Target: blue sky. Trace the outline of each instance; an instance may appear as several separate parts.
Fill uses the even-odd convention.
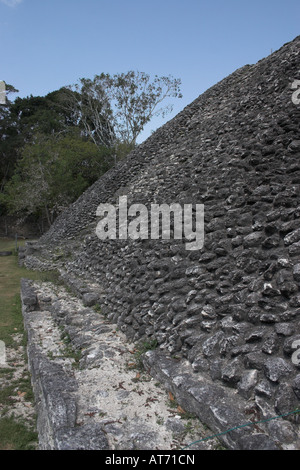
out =
[[[155,119],[149,123],[139,140],[143,140],[155,129],[175,115],[207,89],[243,65],[255,63],[300,34],[300,4],[299,0],[111,0],[0,0],[0,39],[2,47],[1,56],[0,78],[20,90],[18,96],[38,95],[42,96],[63,86],[76,83],[79,78],[91,78],[103,72],[111,74],[137,70],[153,75],[170,75],[181,79],[183,99],[175,99],[173,112],[165,120]]]

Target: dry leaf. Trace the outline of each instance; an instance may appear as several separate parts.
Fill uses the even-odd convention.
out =
[[[171,392],[167,392],[169,393],[169,399],[172,401],[174,401],[174,397],[172,393]]]
[[[26,392],[22,392],[18,391],[17,394],[18,392],[19,397],[22,397],[26,395]]]
[[[178,406],[177,409],[179,413],[184,414],[185,412],[181,406]]]

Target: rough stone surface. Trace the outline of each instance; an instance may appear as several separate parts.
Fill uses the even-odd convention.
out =
[[[77,383],[61,361],[56,362],[52,360],[53,354],[60,355],[57,345],[62,343],[57,332],[55,337],[51,318],[47,318],[43,311],[32,310],[32,305],[26,303],[29,291],[37,299],[36,291],[29,282],[23,278],[21,288],[22,308],[25,328],[28,336],[28,353],[29,365],[36,402],[37,416],[37,427],[39,435],[39,449],[44,450],[58,450],[79,449],[94,450],[107,449],[108,444],[103,431],[95,428],[89,440],[81,438],[91,429],[75,428],[77,412],[75,396],[78,389]],[[97,445],[94,441],[93,435],[97,435]]]
[[[205,397],[208,408],[215,403],[215,390],[236,394],[239,400],[263,400],[268,417],[299,409],[299,393],[296,384],[300,366],[292,361],[295,343],[300,334],[299,256],[300,252],[300,178],[299,149],[300,107],[292,102],[293,82],[300,79],[299,64],[300,36],[277,51],[254,65],[246,65],[209,89],[137,148],[123,161],[103,176],[57,219],[48,232],[35,244],[28,244],[20,262],[36,269],[58,268],[66,282],[80,298],[88,293],[98,295],[98,303],[109,320],[117,325],[130,341],[155,339],[163,353],[180,357],[183,362],[191,365],[191,373],[204,374],[211,386]],[[95,232],[99,219],[95,212],[100,203],[117,204],[121,194],[128,196],[128,205],[141,202],[149,209],[151,203],[204,204],[205,235],[203,249],[196,251],[186,250],[186,240],[99,240]],[[225,410],[212,412],[216,426],[231,424]],[[284,420],[297,428],[299,415],[293,414]],[[265,442],[265,438],[258,435],[255,442]],[[240,448],[246,444],[240,440]]]
[[[71,295],[61,286],[22,280],[22,292],[35,294],[38,301],[34,310],[30,309],[22,301],[22,308],[25,326],[28,336],[28,357],[38,416],[37,427],[39,438],[39,449],[44,450],[132,450],[179,449],[187,446],[192,449],[210,450],[221,444],[215,438],[206,439],[208,431],[196,416],[192,417],[185,412],[163,386],[146,372],[135,367],[135,345],[127,342],[125,335],[118,331],[116,326],[107,321],[103,315],[84,305],[82,301]]]

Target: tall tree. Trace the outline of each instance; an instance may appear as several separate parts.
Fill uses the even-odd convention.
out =
[[[126,73],[111,75],[107,74],[95,75],[94,79],[80,79],[79,83],[68,89],[77,92],[72,95],[75,104],[80,111],[82,122],[88,135],[92,137],[95,143],[104,143],[110,146],[120,143],[134,145],[138,136],[153,116],[165,115],[172,111],[172,105],[161,105],[167,98],[182,97],[180,90],[181,81],[170,76],[159,77],[156,75],[152,81],[149,75],[142,72],[130,71]]]
[[[82,78],[77,85],[65,87],[50,93],[44,97],[36,96],[15,99],[0,109],[0,212],[7,209],[11,213],[23,215],[41,215],[47,218],[48,224],[52,223],[56,215],[76,198],[111,166],[113,162],[127,154],[136,144],[137,137],[154,115],[166,115],[173,107],[164,103],[168,98],[181,97],[179,79],[155,76],[153,80],[146,73],[129,71],[125,74],[112,75],[107,74],[95,75],[94,80]],[[18,91],[8,86],[8,92]]]
[[[67,114],[65,110],[59,105],[59,90],[44,97],[38,97],[31,96],[24,98],[16,98],[13,103],[8,99],[5,106],[0,106],[0,192],[3,191],[4,186],[8,180],[12,177],[16,163],[21,156],[22,150],[25,145],[31,142],[36,133],[47,135],[57,135],[61,133],[66,133],[77,126],[77,123],[73,117]],[[13,92],[18,92],[11,86],[6,86],[8,96]]]
[[[3,191],[4,186],[12,174],[13,166],[15,162],[15,156],[18,143],[17,141],[12,139],[16,136],[16,130],[15,130],[13,121],[11,118],[11,110],[12,102],[10,98],[12,94],[19,92],[11,85],[5,83],[5,93],[6,97],[5,104],[0,104],[0,192]]]
[[[115,141],[115,137],[113,125],[113,117],[111,107],[106,93],[100,84],[95,84],[89,79],[81,79],[79,84],[73,86],[65,87],[61,90],[60,103],[64,110],[75,118],[78,126],[84,136],[91,139],[97,147],[102,147],[104,146],[109,148],[113,147]]]
[[[107,170],[106,158],[107,148],[97,149],[91,141],[84,141],[75,130],[72,134],[58,136],[41,134],[36,134],[31,142],[24,146],[21,157],[17,162],[15,171],[10,181],[6,184],[4,192],[0,196],[0,200],[8,209],[11,214],[33,215],[46,217],[49,226],[57,215],[80,196],[84,190],[92,184]]]

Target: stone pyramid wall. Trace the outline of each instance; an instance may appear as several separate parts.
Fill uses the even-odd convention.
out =
[[[60,217],[36,245],[29,245],[23,256],[28,267],[59,266],[65,278],[81,295],[98,302],[104,314],[118,325],[131,340],[156,340],[160,352],[188,361],[194,373],[230,393],[235,392],[238,398],[259,404],[262,416],[284,414],[300,408],[300,355],[295,354],[300,345],[300,109],[297,91],[300,74],[300,36],[255,65],[246,65],[208,90],[165,125],[90,188]],[[99,240],[95,232],[98,221],[96,210],[100,203],[118,204],[119,195],[127,195],[128,204],[175,203],[204,204],[205,212],[204,224],[205,236],[203,249],[196,251],[187,251],[184,240]],[[299,415],[291,415],[280,430],[287,440],[294,440]]]

